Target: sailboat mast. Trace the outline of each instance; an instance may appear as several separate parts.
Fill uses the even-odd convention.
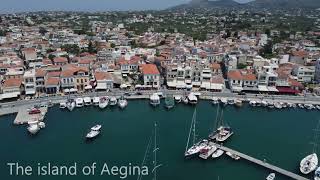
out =
[[[313,153],[316,153],[317,152],[318,142],[317,144],[318,141],[320,129],[320,121],[319,119],[316,129],[313,131],[315,131],[314,134],[315,132],[314,137],[314,142],[312,144],[314,145],[313,149]]]
[[[156,135],[157,129],[156,131],[157,125],[155,121],[154,128],[154,133],[155,131],[154,136],[155,134],[154,141],[154,180],[156,180],[157,176],[156,178],[157,174],[157,168],[156,170],[157,166],[157,133]]]
[[[218,118],[219,118],[220,105],[218,104],[217,112],[215,120],[215,122],[213,131],[214,133],[217,128],[218,130],[219,122]]]
[[[196,108],[195,110],[193,120],[193,144],[197,143],[196,142],[196,135],[195,133],[196,129],[195,131],[196,127]]]
[[[189,132],[187,143],[185,152],[187,152],[187,151],[189,147],[190,139],[192,131],[194,134],[195,132],[195,119],[196,109],[195,109],[192,119]]]

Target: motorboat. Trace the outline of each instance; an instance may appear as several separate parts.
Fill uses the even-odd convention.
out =
[[[98,125],[100,124],[94,126],[90,129],[93,131],[100,131],[102,127],[102,125]]]
[[[250,100],[249,105],[255,107],[253,106],[257,106],[257,102],[255,101],[251,101]]]
[[[46,126],[47,125],[43,122],[39,122],[38,125],[40,129],[44,129]]]
[[[76,102],[73,100],[71,99],[70,98],[66,104],[67,107],[69,111],[73,111],[76,105]]]
[[[305,105],[300,103],[299,102],[298,107],[302,109],[306,107],[303,106]]]
[[[66,107],[66,102],[61,102],[59,106],[60,109],[65,109]]]
[[[227,103],[230,105],[234,105],[235,104],[235,100],[233,99],[227,99]]]
[[[308,174],[316,169],[318,164],[318,159],[317,154],[313,153],[314,154],[311,154],[302,159],[300,163],[300,171],[304,174]]]
[[[220,100],[223,105],[227,105],[228,104],[228,100],[225,98],[221,98]]]
[[[76,101],[76,107],[83,107],[84,106],[84,102],[82,98],[77,98]]]
[[[119,99],[118,104],[121,109],[123,109],[128,105],[128,101],[123,97],[125,96],[123,96]]]
[[[268,102],[263,100],[262,102],[261,100],[261,104],[263,107],[267,107],[268,106]]]
[[[280,103],[276,102],[274,105],[276,109],[282,109],[282,105]]]
[[[315,106],[317,110],[320,110],[320,105],[317,105]]]
[[[196,95],[195,94],[191,92],[187,97],[189,104],[190,104],[194,105],[198,103],[198,99]]]
[[[183,104],[188,104],[189,102],[187,97],[185,97],[181,100],[185,103]]]
[[[109,103],[110,106],[114,106],[117,105],[118,102],[116,96],[115,98],[114,96],[110,98]]]
[[[305,104],[304,106],[307,110],[311,110],[315,109],[315,106],[311,104]]]
[[[224,153],[224,151],[220,149],[218,149],[212,154],[212,158],[217,158],[223,155]]]
[[[93,105],[95,106],[99,106],[100,98],[98,97],[94,97],[93,100]]]
[[[212,104],[215,105],[219,104],[219,99],[217,97],[213,97],[212,100]]]
[[[84,101],[85,106],[88,106],[92,105],[92,99],[89,97],[84,97],[83,101]]]
[[[266,180],[274,180],[276,176],[275,177],[275,173],[271,173],[267,176]]]
[[[239,160],[240,158],[240,157],[228,151],[227,153],[226,151],[226,155],[227,155],[233,159],[235,160]]]
[[[168,109],[170,109],[174,107],[175,103],[174,97],[170,95],[167,95],[165,98],[165,107]]]
[[[175,96],[174,98],[176,103],[180,103],[182,101],[182,97],[180,96]]]
[[[40,129],[39,124],[38,126],[38,121],[30,121],[32,122],[28,122],[28,126],[29,125],[27,129],[31,135],[32,133],[33,135],[38,133]]]
[[[102,109],[106,108],[108,106],[109,102],[109,98],[105,96],[101,97],[99,99],[99,108]]]
[[[156,93],[155,93],[151,95],[150,98],[150,104],[155,107],[156,105],[157,107],[160,103],[160,98],[158,94]]]
[[[212,155],[217,149],[217,147],[213,144],[208,143],[206,147],[202,148],[200,151],[199,157],[203,159],[208,159],[211,155],[212,157]]]
[[[319,166],[315,172],[314,180],[320,180],[320,168]]]

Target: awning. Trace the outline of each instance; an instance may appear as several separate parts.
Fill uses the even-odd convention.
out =
[[[107,88],[107,84],[105,83],[98,83],[95,89],[100,90],[106,90]]]
[[[91,90],[92,88],[92,86],[91,85],[87,85],[85,88],[85,90]]]
[[[258,90],[264,92],[268,92],[269,91],[267,87],[267,86],[258,85]]]
[[[240,92],[244,89],[242,87],[236,86],[232,86],[232,91],[236,92]]]
[[[269,92],[278,92],[278,89],[275,87],[268,87]]]
[[[77,92],[78,90],[74,88],[72,88],[68,91],[71,92]]]
[[[300,93],[300,91],[292,89],[289,87],[277,87],[278,92],[281,93],[296,94]]]
[[[175,81],[168,81],[167,84],[168,87],[175,88],[177,86]]]
[[[35,90],[26,90],[26,95],[33,95],[37,92]]]
[[[134,88],[141,88],[143,86],[139,84],[138,84],[134,86],[136,87]]]
[[[20,92],[10,92],[12,93],[8,93],[0,94],[0,100],[4,99],[15,98],[19,96],[20,94]]]

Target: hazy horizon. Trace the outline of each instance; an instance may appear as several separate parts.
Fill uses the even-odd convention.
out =
[[[159,10],[171,7],[177,5],[189,2],[192,0],[53,0],[55,1],[49,0],[1,0],[1,5],[0,12],[5,13],[21,12],[38,11],[84,11],[100,11],[133,10]],[[235,1],[243,3],[252,0],[235,0]]]

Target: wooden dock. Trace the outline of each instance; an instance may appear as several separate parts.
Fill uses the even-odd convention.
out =
[[[268,163],[252,157],[248,155],[244,154],[234,150],[227,147],[216,144],[218,148],[227,152],[231,152],[231,153],[236,155],[242,158],[242,159],[246,159],[246,160],[261,166],[266,168],[283,175],[289,177],[293,179],[300,180],[309,180],[306,178],[288,171],[271,164]]]

